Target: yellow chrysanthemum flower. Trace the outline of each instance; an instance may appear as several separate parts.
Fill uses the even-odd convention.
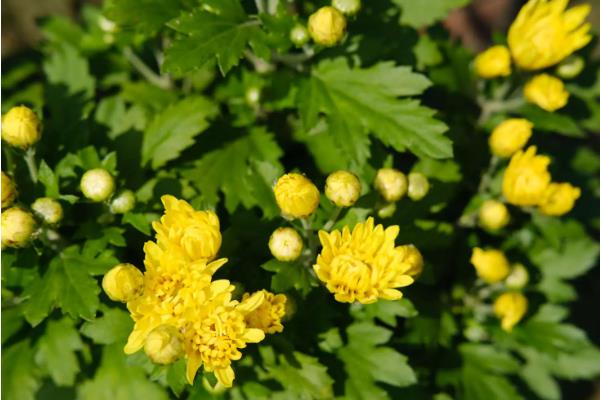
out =
[[[541,201],[546,190],[551,180],[551,176],[548,170],[548,166],[551,160],[546,156],[540,155],[536,155],[536,146],[531,146],[525,152],[520,151],[513,156],[507,168],[504,173],[502,185],[502,192],[507,201],[512,204],[522,206],[529,206],[536,205]]]
[[[572,210],[576,200],[581,196],[581,191],[579,188],[575,187],[568,183],[551,183],[547,188],[539,205],[540,211],[544,214],[552,216],[560,216],[565,214]]]
[[[520,118],[512,118],[504,121],[494,128],[490,136],[489,141],[490,148],[493,154],[499,157],[509,157],[519,150],[523,148],[531,136],[533,125],[530,121]]]
[[[210,261],[215,258],[220,248],[222,240],[219,220],[216,214],[210,211],[197,211],[187,202],[166,194],[160,198],[165,208],[165,213],[160,220],[153,223],[157,241],[160,246],[171,248],[175,247],[180,248],[185,256],[191,261],[202,260]]]
[[[279,178],[274,188],[274,193],[276,201],[284,216],[295,218],[305,218],[311,215],[318,207],[320,195],[318,189],[309,179],[298,173],[288,173]]]
[[[503,203],[496,200],[486,200],[479,209],[478,216],[480,226],[484,228],[492,231],[500,229],[507,225],[510,219],[510,215],[507,208]]]
[[[527,101],[534,104],[547,111],[552,112],[564,107],[568,103],[569,95],[562,81],[557,78],[547,74],[540,74],[528,81],[524,87],[524,95]]]
[[[251,328],[259,328],[267,334],[279,333],[283,331],[283,327],[281,321],[286,312],[287,297],[282,294],[274,294],[265,290],[261,290],[264,296],[264,301],[258,308],[246,315],[246,323]],[[247,299],[252,295],[245,293],[241,301],[243,301]]]
[[[508,332],[512,331],[513,327],[522,319],[526,312],[528,307],[528,303],[526,297],[519,292],[507,292],[499,296],[494,303],[494,312],[501,320],[501,325],[502,329]]]
[[[399,232],[399,226],[392,226],[384,229],[382,225],[374,226],[374,218],[369,218],[366,222],[357,224],[352,231],[346,226],[342,231],[336,230],[330,233],[323,231],[319,231],[319,237],[323,248],[317,259],[314,269],[319,279],[325,283],[329,291],[334,294],[336,300],[342,302],[352,302],[356,301],[366,304],[375,302],[380,298],[394,300],[401,298],[403,294],[395,288],[407,286],[413,283],[414,279],[410,275],[411,265],[403,260],[403,253],[396,248],[394,242]]]
[[[472,250],[471,262],[474,266],[479,277],[487,283],[491,284],[499,282],[506,278],[510,271],[510,265],[503,252],[495,249],[484,250],[477,247]]]
[[[507,47],[502,45],[495,45],[477,55],[474,62],[475,73],[479,76],[488,79],[499,77],[505,77],[510,75],[511,71],[511,60],[510,53]]]
[[[518,66],[527,70],[539,70],[557,64],[575,51],[585,46],[591,39],[589,23],[584,23],[586,17],[590,11],[590,6],[586,3],[567,10],[568,0],[530,0],[520,11],[508,32],[508,42],[512,56]]]
[[[16,187],[13,180],[6,174],[2,170],[1,175],[1,207],[5,208],[11,205],[14,201],[17,195]]]

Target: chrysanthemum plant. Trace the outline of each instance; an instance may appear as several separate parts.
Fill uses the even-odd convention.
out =
[[[3,59],[2,94],[2,396],[8,400],[53,399],[334,399],[490,400],[582,398],[588,383],[566,385],[565,381],[590,380],[600,375],[597,272],[592,270],[600,252],[600,155],[596,150],[600,125],[600,76],[587,5],[569,6],[567,0],[529,0],[511,23],[481,54],[472,54],[449,36],[439,23],[452,9],[468,5],[469,0],[393,0],[389,2],[256,0],[108,0],[99,7],[84,4],[78,22],[55,16],[40,21],[45,41],[28,55]]]

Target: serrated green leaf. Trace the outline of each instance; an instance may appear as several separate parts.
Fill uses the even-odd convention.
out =
[[[59,183],[58,178],[44,160],[42,160],[39,167],[38,172],[38,176],[39,180],[45,187],[45,196],[53,198],[57,198],[60,196],[59,189]]]
[[[2,345],[23,327],[25,323],[23,316],[23,312],[22,307],[13,307],[9,308],[3,309],[1,313],[1,341]]]
[[[51,55],[44,64],[44,70],[47,76],[49,82],[57,86],[61,85],[66,87],[68,95],[82,95],[84,99],[90,99],[94,92],[95,80],[89,71],[89,65],[87,59],[81,56],[75,48],[67,44],[63,44],[53,51]]]
[[[195,96],[184,99],[170,106],[155,117],[150,123],[144,135],[142,147],[142,163],[146,164],[151,161],[152,168],[156,169],[162,166],[167,162],[175,158],[185,149],[194,144],[194,137],[206,129],[209,125],[208,120],[212,118],[217,114],[218,110],[214,103],[203,97]]]
[[[460,345],[460,351],[463,357],[464,362],[469,364],[470,366],[482,368],[491,372],[506,373],[513,373],[517,372],[520,366],[518,361],[509,353],[496,348],[491,345],[469,343]]]
[[[379,319],[385,323],[392,326],[396,326],[396,318],[399,317],[408,318],[416,316],[418,313],[411,301],[405,298],[396,301],[384,300],[379,300],[373,304],[363,305],[353,304],[350,310],[355,319],[362,319],[367,318],[371,320],[375,318]]]
[[[106,5],[104,13],[106,17],[114,22],[124,29],[131,29],[149,36],[161,29],[165,23],[179,14],[180,8],[180,0],[109,0]]]
[[[553,112],[549,112],[535,106],[530,105],[526,105],[519,110],[522,115],[534,124],[534,129],[553,133],[557,133],[571,137],[586,137],[585,133],[570,116]]]
[[[133,321],[128,313],[120,309],[114,308],[104,310],[102,316],[98,317],[91,321],[85,322],[80,329],[82,334],[92,339],[95,343],[106,345],[125,341],[131,332],[133,325]]]
[[[151,235],[151,222],[157,219],[159,215],[153,214],[146,214],[127,212],[129,213],[124,214],[122,221],[125,224],[130,224],[139,231],[147,235]]]
[[[451,10],[457,8],[467,5],[471,0],[421,0],[417,1],[409,0],[391,0],[401,8],[400,23],[416,28],[418,28],[429,25],[446,17]]]
[[[22,400],[34,400],[37,392],[40,386],[40,382],[38,379],[39,371],[34,362],[34,354],[31,346],[29,340],[23,340],[9,347],[3,347],[2,352],[2,383],[1,388],[2,398],[9,400],[15,399]]]
[[[58,321],[49,321],[44,334],[37,343],[37,350],[35,356],[35,360],[37,364],[46,370],[56,384],[60,386],[70,386],[74,384],[76,375],[79,371],[79,363],[75,351],[82,349],[82,342],[78,332],[75,328],[72,320],[65,318]]]
[[[462,369],[462,377],[464,388],[464,400],[479,400],[483,399],[490,400],[519,400],[523,399],[513,384],[507,379],[501,375],[493,375],[479,368],[468,366]]]
[[[275,292],[283,292],[288,291],[293,288],[299,291],[302,295],[306,296],[315,284],[311,274],[304,266],[296,263],[284,262],[273,259],[261,265],[261,268],[274,273],[271,279],[271,289]]]

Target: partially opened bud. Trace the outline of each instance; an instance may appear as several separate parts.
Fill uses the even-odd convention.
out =
[[[520,289],[524,287],[528,283],[529,279],[529,274],[527,270],[523,265],[519,263],[514,265],[508,277],[506,278],[505,283],[508,288],[515,289]]]
[[[309,33],[315,42],[324,46],[332,46],[341,41],[345,33],[346,27],[346,20],[343,14],[335,8],[330,6],[326,6],[319,9],[309,17],[308,26]]]
[[[85,171],[81,179],[80,187],[85,197],[95,202],[101,202],[106,200],[111,196],[114,191],[115,185],[113,178],[109,172],[100,168]]]
[[[429,182],[426,176],[421,173],[413,172],[408,175],[408,194],[409,198],[415,201],[420,200],[427,195],[430,187]]]
[[[298,173],[288,173],[279,178],[274,188],[275,199],[284,216],[295,218],[305,218],[311,215],[318,207],[320,194],[318,189],[309,179]]]
[[[1,207],[5,208],[11,205],[14,201],[17,195],[16,187],[13,180],[6,174],[2,170],[1,175]]]
[[[309,39],[309,33],[307,29],[304,25],[298,24],[291,29],[290,34],[290,39],[296,47],[301,47],[307,43]]]
[[[325,187],[325,194],[333,203],[339,207],[348,207],[354,204],[360,196],[361,186],[359,179],[353,174],[347,171],[336,171],[328,176]]]
[[[405,174],[393,168],[380,168],[377,172],[374,184],[375,188],[387,203],[397,201],[405,195],[407,190],[408,184]]]
[[[36,228],[36,223],[32,215],[28,212],[18,207],[13,207],[1,213],[1,239],[2,247],[24,247],[29,243]]]
[[[269,240],[269,248],[272,254],[277,260],[286,262],[295,260],[300,256],[303,248],[303,242],[300,234],[295,229],[287,227],[283,227],[275,230],[272,234]]]
[[[39,198],[33,203],[31,207],[34,212],[41,218],[44,223],[51,225],[55,224],[61,221],[63,217],[63,210],[61,204],[57,200],[47,197]]]
[[[122,263],[114,267],[104,275],[102,282],[103,289],[110,299],[114,301],[118,301],[126,303],[134,299],[142,294],[144,286],[144,277],[141,271],[133,265],[128,263]]]
[[[10,109],[2,118],[2,137],[8,144],[22,149],[26,149],[38,142],[41,136],[41,124],[36,114],[30,108],[23,106],[18,106]]]
[[[134,208],[136,201],[135,194],[130,190],[124,190],[119,193],[111,200],[110,207],[110,211],[114,214],[124,214],[130,211]]]
[[[344,14],[350,16],[357,14],[361,7],[361,0],[332,0],[332,6]]]
[[[406,264],[409,268],[404,274],[412,276],[420,275],[423,269],[424,265],[424,261],[422,255],[415,245],[409,244],[396,247],[396,251],[400,254],[401,261]]]
[[[166,365],[177,361],[184,353],[182,337],[177,328],[171,325],[163,324],[155,328],[148,334],[144,347],[145,352],[154,363]]]
[[[508,224],[510,217],[507,207],[502,202],[495,200],[486,200],[479,209],[479,224],[484,228],[492,231],[500,229]]]

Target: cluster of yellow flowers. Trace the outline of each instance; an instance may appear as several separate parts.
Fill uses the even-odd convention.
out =
[[[515,325],[520,321],[527,312],[528,304],[526,297],[519,291],[528,283],[528,274],[526,268],[520,264],[511,265],[502,251],[495,249],[490,249],[486,250],[479,248],[474,248],[471,257],[471,262],[475,268],[478,276],[481,280],[488,284],[502,284],[502,287],[508,289],[498,296],[494,303],[494,311],[497,317],[501,319],[501,327],[506,331],[510,332]]]
[[[568,0],[530,0],[520,11],[508,32],[508,47],[501,45],[493,46],[477,56],[474,65],[476,73],[481,77],[487,79],[510,76],[511,72],[511,57],[517,67],[524,70],[533,71],[551,67],[563,61],[573,53],[591,42],[590,23],[583,23],[590,11],[589,4],[581,4],[566,11]],[[531,78],[524,88],[524,95],[526,100],[550,112],[560,109],[567,104],[569,95],[560,79],[546,73]],[[562,70],[559,65],[558,73]]]
[[[218,216],[210,211],[196,211],[186,202],[169,195],[161,197],[166,211],[161,219],[152,224],[156,234],[156,242],[150,241],[144,245],[144,273],[131,264],[121,264],[113,268],[103,278],[103,289],[112,300],[126,302],[135,324],[124,350],[129,354],[136,352],[143,347],[147,355],[156,363],[169,364],[184,356],[187,360],[186,376],[189,383],[193,383],[197,370],[203,365],[205,372],[214,372],[220,386],[230,387],[235,377],[231,362],[242,357],[241,350],[249,343],[261,342],[266,334],[282,331],[281,320],[285,313],[286,296],[276,295],[263,290],[251,294],[245,293],[240,302],[231,298],[235,287],[226,279],[213,280],[213,275],[228,259],[215,259],[222,241]]]

